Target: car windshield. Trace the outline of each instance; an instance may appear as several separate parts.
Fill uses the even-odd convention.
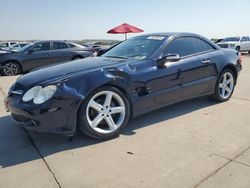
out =
[[[105,57],[124,58],[144,59],[145,59],[156,49],[160,46],[165,38],[166,37],[160,36],[145,36],[141,37],[137,37],[129,39],[119,44],[101,56]]]
[[[22,52],[27,50],[28,49],[35,44],[27,44],[27,45],[23,47],[18,51],[22,51]]]
[[[240,37],[230,37],[223,39],[222,42],[238,42],[240,39]]]

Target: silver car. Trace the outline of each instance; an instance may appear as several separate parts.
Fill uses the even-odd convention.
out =
[[[1,42],[0,45],[0,49],[6,49],[13,45],[18,44],[18,42]]]

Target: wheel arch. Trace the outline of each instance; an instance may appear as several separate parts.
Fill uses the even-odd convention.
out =
[[[219,72],[222,73],[225,69],[229,69],[233,71],[235,78],[236,83],[237,81],[237,79],[238,75],[237,70],[234,65],[230,64],[229,64],[225,66],[224,66],[222,70]]]
[[[130,114],[129,118],[130,120],[133,116],[133,106],[132,101],[128,93],[124,87],[123,89],[123,87],[113,83],[107,83],[102,85],[101,85],[89,93],[88,96],[90,95],[100,88],[105,87],[112,87],[118,90],[124,94],[124,95],[127,99],[129,104],[130,110]],[[74,126],[74,130],[75,134],[80,130],[80,123],[79,125],[80,119],[79,119],[80,117],[81,107],[84,103],[87,97],[86,95],[81,101],[80,104],[77,109],[76,114],[76,121]]]
[[[131,116],[130,117],[134,116],[133,115],[133,105],[132,100],[127,90],[123,87],[119,85],[112,83],[108,83],[102,86],[109,86],[113,87],[117,89],[123,93],[127,99],[129,103],[131,111],[130,109]]]
[[[130,109],[131,109],[130,112],[130,118],[133,117],[133,104],[130,96],[129,95],[129,94],[125,88],[119,85],[115,84],[111,82],[107,83],[106,83],[99,86],[88,94],[88,96],[95,92],[98,89],[102,87],[109,86],[109,87],[113,87],[117,89],[122,92],[127,99],[129,103]],[[79,112],[81,107],[85,100],[86,100],[87,96],[85,96],[80,103],[80,104],[77,109],[76,118],[77,122],[76,123],[76,127],[78,127],[79,116]]]

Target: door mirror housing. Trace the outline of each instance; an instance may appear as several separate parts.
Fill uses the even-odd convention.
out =
[[[180,58],[179,54],[166,54],[168,55],[164,56],[158,60],[157,61],[157,66],[161,67],[165,67],[165,63],[171,62],[169,63],[173,62],[176,62],[180,60]]]

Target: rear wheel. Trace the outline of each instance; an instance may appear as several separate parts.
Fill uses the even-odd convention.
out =
[[[119,90],[113,87],[106,86],[97,90],[87,98],[80,108],[78,116],[80,130],[85,134],[91,137],[98,139],[107,139],[112,138],[119,135],[120,130],[126,126],[129,120],[130,114],[130,106],[128,101],[124,94]]]
[[[3,66],[2,70],[2,74],[5,76],[10,76],[17,75],[21,73],[21,67],[17,62],[13,61],[10,61],[6,62]]]
[[[235,85],[235,79],[236,81],[235,75],[232,70],[228,69],[225,69],[220,75],[217,81],[216,85],[215,92],[212,97],[214,99],[220,102],[223,102],[229,100],[233,93]]]

